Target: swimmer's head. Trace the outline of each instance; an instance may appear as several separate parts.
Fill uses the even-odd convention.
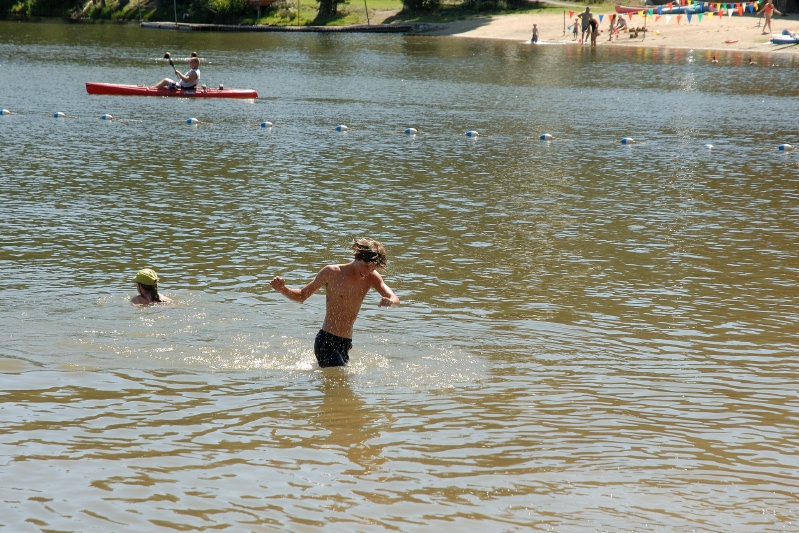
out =
[[[146,286],[157,286],[158,279],[159,279],[155,271],[151,269],[143,269],[138,272],[134,278],[134,282]]]
[[[376,268],[383,269],[387,266],[387,259],[385,250],[382,244],[378,241],[362,238],[355,240],[351,246],[354,258],[363,262],[375,265]]]

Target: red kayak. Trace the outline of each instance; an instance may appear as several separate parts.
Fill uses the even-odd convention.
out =
[[[133,85],[86,82],[86,89],[88,94],[103,95],[146,96],[197,98],[228,98],[251,99],[258,98],[258,93],[255,89],[217,88],[199,88],[192,90],[184,90],[163,88],[159,89],[144,85]]]

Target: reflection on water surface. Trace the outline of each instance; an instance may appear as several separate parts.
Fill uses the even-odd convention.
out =
[[[455,526],[471,530],[610,531],[784,531],[796,529],[797,349],[796,237],[799,212],[796,153],[776,151],[778,143],[793,143],[797,106],[791,67],[741,68],[733,55],[711,70],[699,51],[601,50],[403,36],[223,35],[141,31],[134,27],[5,24],[0,32],[1,106],[14,112],[0,117],[0,275],[3,279],[1,377],[2,402],[3,524],[13,530],[164,529],[423,531]],[[379,309],[370,295],[357,322],[350,368],[321,371],[315,364],[311,346],[324,312],[322,295],[295,306],[267,288],[276,273],[296,286],[309,280],[325,263],[346,261],[349,241],[367,235],[386,243],[391,261],[385,277],[404,302],[398,309]],[[200,50],[206,83],[256,88],[264,97],[247,103],[87,96],[85,81],[153,83],[167,74],[162,51]],[[133,308],[131,277],[142,266],[155,267],[174,306]],[[546,131],[557,138],[548,144],[537,140]],[[625,135],[642,142],[623,147]]]

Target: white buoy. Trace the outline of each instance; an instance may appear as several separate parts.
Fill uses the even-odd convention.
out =
[[[61,112],[55,112],[53,115],[54,118],[64,118],[66,117],[65,113]]]
[[[475,137],[479,136],[479,133],[477,131],[473,130],[470,130],[466,132],[466,136],[469,137]]]
[[[335,130],[338,131],[347,131],[349,130],[348,126],[342,124],[335,127]]]
[[[0,115],[8,115],[12,113],[7,109],[0,109]]]
[[[540,135],[540,140],[545,141],[549,141],[554,139],[554,138],[551,134],[545,133]]]
[[[711,144],[705,144],[704,147],[709,150],[713,149],[713,145]]]
[[[259,125],[263,128],[271,128],[273,125],[273,123],[268,121],[264,121]]]
[[[781,144],[778,146],[778,150],[782,151],[789,150],[793,149],[795,147],[789,144]]]
[[[188,118],[186,121],[187,124],[199,124],[200,121],[198,119],[194,118]]]
[[[101,120],[112,120],[114,117],[110,114],[104,114],[100,116]]]
[[[636,141],[632,138],[628,137],[625,137],[620,140],[621,144],[634,144],[635,142]]]
[[[405,129],[405,133],[409,135],[414,135],[418,133],[418,130],[415,128],[411,128],[413,127]]]

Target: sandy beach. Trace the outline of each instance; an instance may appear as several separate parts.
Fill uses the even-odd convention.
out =
[[[799,34],[799,16],[792,14],[788,16],[775,15],[772,21],[771,33],[763,34],[764,19],[755,13],[750,14],[745,10],[742,17],[736,11],[731,15],[706,14],[689,16],[683,15],[653,15],[645,18],[642,14],[624,15],[630,29],[646,27],[647,32],[638,32],[637,37],[629,33],[622,33],[609,42],[608,35],[609,16],[613,13],[607,7],[602,11],[596,11],[597,20],[601,16],[600,26],[601,32],[597,40],[597,47],[620,46],[678,48],[704,50],[733,51],[762,54],[766,53],[799,54],[799,45],[776,45],[770,43],[771,34],[779,34],[784,28]],[[537,24],[539,31],[539,44],[578,44],[568,28],[573,22],[578,13],[584,10],[584,5],[564,6],[562,13],[504,15],[466,20],[433,26],[425,35],[446,35],[469,38],[514,40],[523,42],[530,39],[533,24]]]

